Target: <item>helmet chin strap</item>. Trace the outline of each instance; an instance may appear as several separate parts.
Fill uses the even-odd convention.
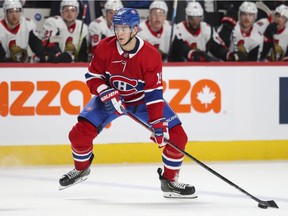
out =
[[[130,43],[132,39],[136,36],[136,34],[133,36],[132,37],[133,30],[132,26],[131,29],[130,38],[128,40],[123,46],[125,46]]]

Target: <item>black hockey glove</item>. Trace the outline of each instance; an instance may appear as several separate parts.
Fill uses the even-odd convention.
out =
[[[54,63],[69,63],[73,61],[73,59],[72,59],[71,55],[66,52],[62,52],[64,53],[55,54],[57,55],[51,54],[49,57],[48,61]]]
[[[273,39],[273,35],[277,33],[277,23],[272,23],[268,25],[264,33],[265,38],[266,38],[272,41]]]
[[[193,62],[208,62],[213,61],[213,58],[210,56],[205,52],[200,50],[192,50],[190,54],[190,56],[189,60]]]
[[[231,17],[228,17],[226,16],[222,18],[221,23],[222,25],[219,32],[218,33],[220,37],[224,42],[227,47],[231,46],[230,45],[230,38],[232,31],[234,28],[236,24],[236,20]]]
[[[236,20],[231,17],[228,17],[226,16],[221,19],[221,24],[225,25],[225,26],[231,30],[235,27],[236,23],[237,23]]]
[[[8,60],[6,57],[6,52],[3,47],[1,41],[0,43],[0,62],[7,62]]]
[[[228,53],[227,61],[228,60],[229,61],[233,61],[242,62],[246,61],[247,57],[243,52],[232,52]]]

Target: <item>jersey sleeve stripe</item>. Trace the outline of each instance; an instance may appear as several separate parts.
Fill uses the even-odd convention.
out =
[[[145,89],[145,98],[147,105],[155,103],[163,102],[162,92],[162,88],[158,89],[160,88],[156,89],[152,90],[154,91],[146,91]]]
[[[141,101],[144,97],[144,95],[141,95],[141,96],[135,99],[131,100],[125,100],[125,103],[131,103]]]
[[[88,72],[85,74],[85,77],[87,81],[95,78],[102,79],[104,79],[104,76],[102,75],[95,74]]]
[[[143,92],[147,93],[152,92],[156,90],[163,90],[163,88],[161,85],[160,87],[151,89],[145,89],[145,91]]]
[[[155,104],[157,103],[164,102],[164,100],[162,99],[158,99],[160,100],[156,100],[149,102],[145,103],[148,105]]]
[[[110,88],[105,84],[100,85],[97,89],[97,91],[99,94],[104,90],[108,88]]]

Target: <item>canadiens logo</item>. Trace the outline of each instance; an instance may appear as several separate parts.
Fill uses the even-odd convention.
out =
[[[119,91],[121,95],[126,96],[131,95],[138,92],[137,89],[138,84],[139,84],[137,80],[126,78],[128,77],[118,76],[117,75],[110,78],[110,82],[114,88],[118,90]]]

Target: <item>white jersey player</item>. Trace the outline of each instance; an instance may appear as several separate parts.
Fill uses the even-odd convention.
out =
[[[34,54],[30,51],[32,50],[40,55],[44,54],[43,53],[43,49],[36,47],[40,44],[41,47],[41,41],[38,37],[38,33],[36,31],[36,26],[33,21],[27,18],[21,16],[23,10],[21,2],[18,0],[5,0],[4,4],[3,2],[4,18],[0,22],[0,62],[29,62],[29,50],[30,52],[30,57]]]
[[[112,20],[114,15],[119,9],[123,7],[123,6],[120,0],[109,0],[105,3],[104,8],[104,15],[96,19],[89,24],[88,30],[90,38],[90,46],[89,53],[92,54],[95,48],[98,44],[101,39],[114,35],[114,31],[112,28]]]
[[[230,33],[230,37],[226,37],[225,36],[226,40],[224,40],[225,44],[229,49],[231,51],[237,51],[239,56],[243,57],[247,61],[258,61],[263,48],[263,42],[264,38],[259,29],[255,21],[257,17],[258,10],[254,2],[244,2],[239,6],[238,17],[238,21]],[[220,27],[220,31],[222,30]]]
[[[220,61],[233,60],[230,56],[230,54],[217,33],[213,27],[202,21],[204,12],[202,6],[197,2],[189,2],[185,10],[187,19],[177,24],[176,29],[176,34],[175,38],[173,42],[172,51],[172,61]],[[209,51],[212,55],[208,55]]]
[[[71,61],[76,61],[88,62],[88,41],[89,43],[88,29],[87,25],[80,20],[76,19],[79,12],[79,4],[77,0],[62,0],[60,6],[60,12],[61,16],[50,17],[44,22],[42,36],[44,40],[48,46],[57,46],[63,52],[69,53],[71,57]]]
[[[272,20],[266,19],[262,19],[257,22],[257,24],[264,35],[264,41],[263,50],[261,54],[261,60],[266,61],[288,61],[288,21],[287,23],[288,17],[288,6],[282,4],[275,9],[274,14]]]
[[[168,9],[167,5],[165,1],[155,0],[150,4],[149,11],[149,16],[147,20],[143,20],[140,24],[140,29],[138,35],[142,39],[147,41],[155,47],[161,53],[163,62],[169,60],[167,59],[170,47],[170,40],[172,28],[170,23],[166,20]],[[175,33],[172,37],[172,41],[174,38]]]

